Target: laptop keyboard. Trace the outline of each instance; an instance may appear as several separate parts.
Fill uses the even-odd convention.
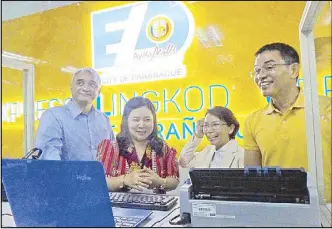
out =
[[[112,206],[115,207],[130,208],[139,209],[154,210],[163,211],[167,211],[171,208],[176,204],[177,200],[174,196],[162,195],[149,194],[141,193],[127,193],[113,192],[108,195],[110,195],[110,199],[112,202]]]
[[[141,221],[142,221],[142,218],[136,217],[126,217],[114,216],[115,226],[118,227],[136,227],[137,224]]]

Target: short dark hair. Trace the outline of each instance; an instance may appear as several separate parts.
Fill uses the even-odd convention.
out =
[[[122,118],[121,127],[120,133],[116,136],[117,143],[118,141],[120,155],[125,155],[129,146],[132,141],[128,125],[128,117],[132,110],[142,107],[147,107],[152,113],[153,117],[154,127],[152,132],[148,139],[150,142],[151,149],[155,151],[158,155],[162,155],[163,141],[163,140],[158,137],[157,123],[155,107],[154,106],[150,100],[141,96],[137,96],[130,99],[125,105],[123,114]]]
[[[292,47],[291,46],[284,43],[273,43],[265,45],[258,50],[255,54],[256,57],[260,54],[266,51],[275,51],[275,50],[279,51],[282,58],[285,62],[287,64],[300,63],[299,58],[299,56],[296,50]]]
[[[236,118],[232,112],[232,111],[225,107],[219,106],[215,106],[214,108],[208,109],[205,115],[209,114],[213,115],[226,122],[228,126],[231,126],[232,123],[235,127],[233,132],[229,135],[230,139],[235,139],[235,137],[239,129],[240,125]]]

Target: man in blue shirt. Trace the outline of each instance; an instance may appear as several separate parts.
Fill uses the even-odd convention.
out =
[[[101,81],[97,72],[90,68],[82,68],[73,75],[71,86],[72,97],[69,103],[62,106],[50,108],[43,113],[40,119],[35,144],[36,148],[40,148],[43,152],[40,159],[55,160],[95,160],[98,143],[104,139],[114,139],[114,135],[110,123],[109,118],[102,112],[95,109],[92,103],[100,93],[101,87]]]

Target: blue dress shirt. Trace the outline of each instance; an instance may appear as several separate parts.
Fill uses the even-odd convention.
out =
[[[43,150],[40,159],[55,160],[96,160],[97,145],[104,139],[109,139],[114,140],[114,134],[108,117],[100,111],[95,109],[94,107],[86,114],[82,113],[78,106],[72,101],[73,100],[62,106],[50,108],[43,113],[40,119],[36,138],[35,147]]]

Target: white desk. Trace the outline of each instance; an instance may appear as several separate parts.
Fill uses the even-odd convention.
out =
[[[1,215],[2,213],[1,226],[4,227],[15,227],[15,223],[13,218],[9,203],[7,202],[2,202],[2,210]]]
[[[180,209],[175,210],[174,209],[179,207],[179,199],[177,203],[171,210],[167,211],[153,211],[152,215],[139,227],[183,227],[180,225],[170,225],[168,221],[177,215],[180,214]],[[10,206],[8,202],[2,202],[2,218],[1,223],[2,227],[7,226],[11,227],[15,227],[15,223],[13,218],[11,215],[11,211]],[[326,207],[321,208],[321,211],[322,223],[324,227],[331,227],[331,204],[327,204]],[[168,216],[164,219],[162,219],[166,216]],[[180,219],[176,219],[175,221],[176,221]],[[5,214],[10,214],[8,215]]]
[[[167,211],[153,211],[153,212],[149,218],[140,225],[140,227],[182,227],[179,225],[180,226],[175,225],[171,225],[169,224],[169,220],[180,213],[179,204],[179,199],[177,203],[171,210]],[[8,202],[2,202],[2,216],[1,223],[2,227],[15,227],[15,222]],[[113,208],[113,212],[115,210],[116,212],[116,208]],[[164,219],[162,219],[166,216],[168,216]],[[176,219],[175,221],[179,220],[180,219]]]
[[[172,209],[171,209],[168,211],[153,211],[152,215],[150,216],[148,220],[143,223],[140,227],[168,227],[182,227],[184,226],[178,225],[173,225],[169,224],[169,220],[176,216],[180,214],[180,211],[179,206],[180,208],[179,199],[177,203]],[[177,221],[181,218],[178,218],[174,221]]]

